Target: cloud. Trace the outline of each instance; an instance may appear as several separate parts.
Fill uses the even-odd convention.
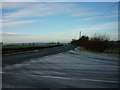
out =
[[[93,17],[82,18],[84,19],[81,19],[87,21],[99,19],[101,16],[95,16]],[[107,16],[103,16],[102,18],[106,19],[109,18],[114,18],[119,16],[117,15],[111,15]]]
[[[80,16],[78,17],[85,16],[97,16],[95,17],[84,18],[84,20],[96,19],[98,15],[100,15],[104,14],[98,11],[96,12],[92,12],[90,11],[94,9],[95,8],[85,7],[81,5],[77,6],[79,5],[72,3],[66,4],[68,3],[55,3],[45,2],[37,3],[35,2],[27,4],[29,3],[28,2],[24,2],[20,3],[22,2],[17,3],[19,2],[10,3],[6,2],[8,3],[3,3],[3,10],[6,9],[10,10],[10,12],[3,12],[3,18],[8,19],[17,19],[27,17],[35,17],[48,16],[62,14],[67,14],[69,16],[74,16],[74,17],[78,16],[76,17]]]
[[[37,3],[33,2],[35,3],[28,3],[30,4],[26,3],[3,3],[3,10],[6,9],[10,10],[14,10],[16,11],[12,11],[8,13],[3,13],[3,18],[15,18],[13,19],[17,18],[30,17],[50,16],[51,15],[66,14],[70,16],[84,16],[93,15],[97,15],[101,13],[94,13],[96,12],[91,13],[88,8],[84,7],[81,5],[77,6],[77,4],[72,3],[66,4],[68,3],[49,3],[51,2],[47,3]]]
[[[77,6],[77,4],[72,3],[66,4],[68,3],[51,3],[49,2],[45,3],[47,2],[35,3],[37,2],[29,3],[29,4],[26,2],[24,2],[20,3],[22,2],[17,3],[19,2],[15,2],[13,3],[3,3],[3,10],[6,9],[10,10],[10,12],[3,12],[3,19],[11,19],[12,22],[14,18],[15,19],[16,19],[28,17],[35,17],[48,16],[61,14],[64,15],[62,14],[67,14],[68,16],[79,17],[86,17],[88,18],[83,18],[81,19],[86,21],[93,20],[94,20],[99,18],[99,14],[100,15],[104,14],[100,12],[99,11],[93,12],[90,11],[94,9],[95,8],[91,8],[91,9],[87,7],[85,7],[81,5]],[[112,16],[104,16],[104,18],[112,18]]]
[[[96,15],[101,15],[101,13],[97,12],[88,12],[88,9],[86,12],[84,11],[72,14],[71,16],[76,16],[74,17],[83,16],[89,16],[87,15],[91,16]]]
[[[30,4],[26,3],[3,3],[3,7],[4,5],[3,9],[5,8],[10,9],[10,8],[14,9],[19,8],[14,12],[6,13],[2,16],[5,18],[14,18],[29,17],[34,17],[38,16],[36,17],[42,16],[46,16],[55,14],[64,13],[71,11],[71,10],[73,6],[73,5],[56,4],[54,3],[38,3],[40,4],[34,3],[28,3]]]
[[[6,22],[2,23],[2,26],[12,26],[17,25],[30,23],[38,22],[40,21],[34,20],[29,20],[25,21],[21,21],[11,22],[4,23]]]
[[[9,9],[7,10],[13,9],[17,9],[24,8],[25,7],[25,3],[18,2],[20,3],[16,2],[12,3],[13,2],[3,2],[2,4],[2,8],[5,9]],[[27,4],[26,6],[28,6]]]
[[[9,21],[7,19],[0,19],[0,23],[1,22]]]
[[[1,32],[2,35],[15,35],[19,33],[11,32]]]

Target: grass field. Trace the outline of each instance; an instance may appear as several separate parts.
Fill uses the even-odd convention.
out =
[[[62,44],[40,44],[36,45],[3,45],[2,48],[2,54],[9,54],[21,52],[30,51],[43,49],[48,48],[55,47],[62,46]]]

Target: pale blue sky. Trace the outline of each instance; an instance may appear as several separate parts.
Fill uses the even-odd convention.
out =
[[[56,41],[64,42],[68,42],[72,40],[73,39],[78,39],[79,35],[79,32],[82,31],[82,34],[90,36],[96,33],[101,33],[101,34],[105,33],[111,36],[111,40],[117,40],[118,38],[117,33],[118,35],[118,5],[116,4],[110,11],[106,13],[104,17],[100,18],[112,5],[114,5],[115,2],[88,2],[55,2],[48,2],[44,3],[40,2],[34,3],[36,2],[27,2],[17,3],[13,2],[9,3],[5,1],[2,5],[2,19],[3,23],[2,24],[3,42],[7,43],[30,42],[48,42],[53,41],[58,42]],[[99,21],[93,26],[92,26],[97,19]]]

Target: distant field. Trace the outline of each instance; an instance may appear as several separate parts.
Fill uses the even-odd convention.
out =
[[[28,47],[32,47],[45,46],[53,46],[58,44],[50,44],[52,45],[48,44],[42,44],[30,45],[26,44],[28,45],[3,45],[2,48],[17,48]]]
[[[21,52],[29,51],[42,49],[54,47],[63,46],[62,44],[43,44],[39,45],[3,45],[2,48],[2,54],[10,54],[14,53]]]

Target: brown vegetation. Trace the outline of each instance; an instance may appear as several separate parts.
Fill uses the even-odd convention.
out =
[[[107,53],[110,52],[114,51],[112,50],[117,50],[118,48],[118,42],[111,42],[109,36],[105,34],[101,35],[102,34],[94,34],[92,37],[86,36],[85,35],[81,36],[82,37],[77,40],[74,40],[74,38],[71,42],[71,44],[74,45],[81,47],[85,49],[97,52],[105,52],[107,49]]]

